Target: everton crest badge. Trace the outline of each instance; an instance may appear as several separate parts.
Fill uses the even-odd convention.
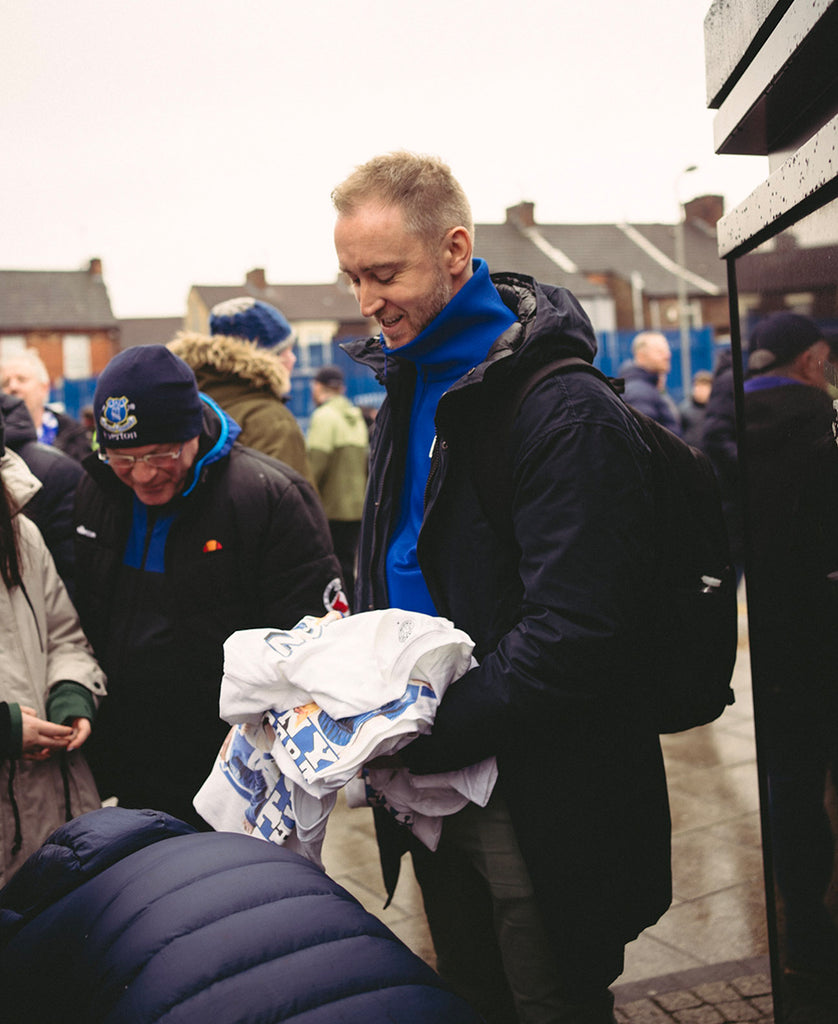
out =
[[[131,403],[125,395],[120,397],[110,397],[106,399],[103,412],[100,418],[100,425],[110,434],[122,434],[132,429],[137,423],[137,418],[130,411],[136,407]]]

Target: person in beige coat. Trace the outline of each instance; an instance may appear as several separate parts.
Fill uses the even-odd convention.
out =
[[[0,768],[0,885],[5,884],[21,864],[57,828],[71,818],[101,806],[97,788],[80,748],[88,737],[97,705],[105,693],[105,679],[80,626],[78,616],[37,527],[18,511],[41,485],[17,454],[4,450],[0,419],[0,648],[3,652],[0,697],[8,747]]]

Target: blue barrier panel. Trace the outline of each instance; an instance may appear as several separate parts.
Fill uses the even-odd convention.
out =
[[[292,391],[288,406],[305,430],[313,408],[310,388],[311,380],[319,366],[331,363],[338,366],[344,374],[348,396],[357,404],[379,407],[386,391],[369,368],[354,361],[340,347],[337,340],[330,345],[318,346],[318,351],[309,356],[309,366],[304,369],[296,368],[292,378]],[[631,358],[631,343],[638,331],[621,331],[617,332],[598,332],[598,351],[593,363],[607,375],[617,377],[622,364]],[[717,350],[712,326],[690,330],[690,354],[691,372],[713,369]],[[681,374],[680,332],[676,329],[663,331],[672,349],[672,365],[667,380],[668,391],[677,404],[684,396]]]
[[[639,331],[619,331],[615,332],[597,332],[598,350],[593,363],[608,376],[619,377],[621,364],[631,359],[631,343]],[[699,370],[713,370],[717,348],[713,328],[693,328],[690,332],[690,367],[692,375]],[[681,350],[680,333],[677,329],[660,331],[667,339],[672,350],[672,364],[667,380],[667,390],[677,404],[684,396],[681,369]]]
[[[82,379],[64,380],[61,386],[50,390],[49,401],[60,404],[69,415],[76,419],[80,419],[81,410],[86,405],[92,405],[96,382],[96,377]]]

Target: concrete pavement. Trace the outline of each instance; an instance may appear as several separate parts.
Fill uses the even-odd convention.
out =
[[[625,970],[614,986],[619,1024],[656,1024],[670,1020],[682,1024],[724,1024],[735,1021],[773,1022],[761,847],[758,792],[746,626],[742,620],[739,655],[734,675],[735,704],[714,724],[663,739],[673,823],[673,904],[663,918],[627,947]],[[424,917],[419,889],[407,857],[393,904],[386,910],[370,810],[347,808],[342,798],[331,816],[324,846],[324,862],[328,873],[353,894],[432,967],[436,960]]]

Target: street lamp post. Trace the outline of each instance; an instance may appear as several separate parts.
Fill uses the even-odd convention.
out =
[[[676,279],[681,361],[681,373],[684,398],[689,396],[691,389],[691,376],[690,330],[688,314],[686,281],[684,277],[685,261],[685,228],[686,212],[680,197],[679,185],[683,176],[696,170],[696,165],[689,165],[676,177],[675,188],[679,216],[675,228],[675,261],[677,265]]]

